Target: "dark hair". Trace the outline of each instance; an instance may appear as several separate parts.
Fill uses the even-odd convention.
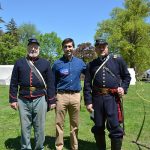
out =
[[[67,39],[64,39],[62,43],[62,46],[63,48],[65,44],[68,43],[72,42],[73,47],[75,47],[75,45],[74,40],[70,38],[65,38]]]

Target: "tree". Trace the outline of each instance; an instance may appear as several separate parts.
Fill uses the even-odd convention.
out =
[[[4,19],[3,21],[2,17],[0,17],[0,23],[4,23]],[[0,4],[0,10],[2,10],[1,3]]]
[[[18,27],[19,36],[19,40],[25,47],[27,45],[28,41],[29,38],[36,37],[40,35],[40,32],[37,30],[35,25],[34,24],[30,24],[29,22],[29,24],[25,23],[23,24]]]
[[[2,34],[4,35],[0,36],[0,59],[1,57],[0,62],[0,64],[3,65],[10,64],[14,64],[15,61],[21,57],[25,57],[24,56],[26,52],[26,49],[21,44],[15,45],[15,40],[16,40],[14,36],[11,34]]]
[[[5,25],[6,27],[7,33],[14,34],[18,33],[17,32],[17,25],[14,19],[12,18],[9,22],[9,23]]]
[[[0,17],[0,23],[4,23],[4,19],[3,21],[2,17]],[[0,26],[0,28],[1,28],[1,27]]]
[[[74,55],[79,58],[80,58],[86,63],[87,63],[94,59],[96,56],[94,49],[94,47],[90,44],[92,43],[86,42],[88,43],[83,43],[78,45],[75,51],[75,54]]]
[[[18,32],[17,25],[14,19],[12,18],[9,22],[9,23],[5,25],[6,27],[7,32],[4,34],[9,34],[13,36],[14,36],[13,41],[13,45],[17,46],[19,43],[19,36]]]
[[[50,32],[52,33],[41,34],[38,38],[40,42],[41,52],[42,57],[46,58],[47,59],[53,63],[54,61],[60,57],[61,57],[61,56],[63,52],[61,48],[61,42],[62,42],[61,38],[59,38],[55,32]]]
[[[98,28],[95,35],[95,38],[101,37],[105,32],[106,38],[107,38],[110,45],[111,50],[113,51],[117,50],[124,58],[130,67],[134,68],[137,72],[137,73],[141,73],[144,70],[148,68],[150,64],[149,59],[150,61],[150,54],[149,50],[150,46],[150,24],[145,20],[149,17],[150,13],[150,7],[148,0],[125,0],[123,9],[119,8],[114,8],[111,13],[111,18],[102,22],[98,24]]]
[[[3,30],[1,28],[3,27],[0,27],[0,37],[3,33]],[[0,19],[0,24],[5,22],[2,18],[1,16]],[[1,3],[0,4],[0,10],[2,10]]]

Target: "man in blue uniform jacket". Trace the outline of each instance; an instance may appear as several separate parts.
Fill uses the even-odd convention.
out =
[[[109,53],[108,50],[108,43],[103,39],[98,39],[95,43],[95,50],[98,56],[98,58],[94,60],[87,65],[87,68],[85,76],[84,89],[84,96],[85,104],[87,109],[91,114],[94,110],[94,117],[93,119],[95,124],[93,128],[92,129],[96,142],[98,149],[99,150],[106,150],[105,133],[105,125],[106,125],[109,132],[109,136],[111,140],[111,150],[121,150],[123,136],[124,132],[122,127],[120,126],[120,122],[122,122],[123,117],[121,112],[119,111],[121,110],[120,106],[120,96],[122,96],[127,93],[127,89],[128,89],[131,78],[126,65],[125,61],[120,56],[118,57]]]
[[[29,39],[27,53],[28,51],[27,57],[19,59],[15,64],[12,73],[10,86],[9,97],[10,107],[16,110],[19,109],[20,120],[21,124],[21,150],[31,150],[30,135],[32,125],[34,129],[35,145],[35,150],[43,150],[44,148],[43,143],[44,145],[45,138],[44,134],[45,122],[47,107],[49,107],[54,108],[56,104],[55,103],[55,91],[54,80],[52,72],[49,61],[46,60],[39,57],[40,46],[38,41],[35,38]],[[32,64],[40,73],[43,79],[41,82],[38,77],[29,64]],[[46,103],[45,95],[47,95],[47,100],[49,104],[49,106],[47,106],[47,101]]]

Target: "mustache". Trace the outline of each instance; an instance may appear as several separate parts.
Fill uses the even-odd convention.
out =
[[[39,54],[39,50],[34,51],[36,50],[30,50],[29,52],[28,50],[28,55],[31,57],[37,57]]]

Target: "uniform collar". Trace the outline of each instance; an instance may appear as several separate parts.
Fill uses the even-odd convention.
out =
[[[105,60],[109,54],[104,56],[100,56],[99,55],[98,60],[102,61],[106,61]]]

